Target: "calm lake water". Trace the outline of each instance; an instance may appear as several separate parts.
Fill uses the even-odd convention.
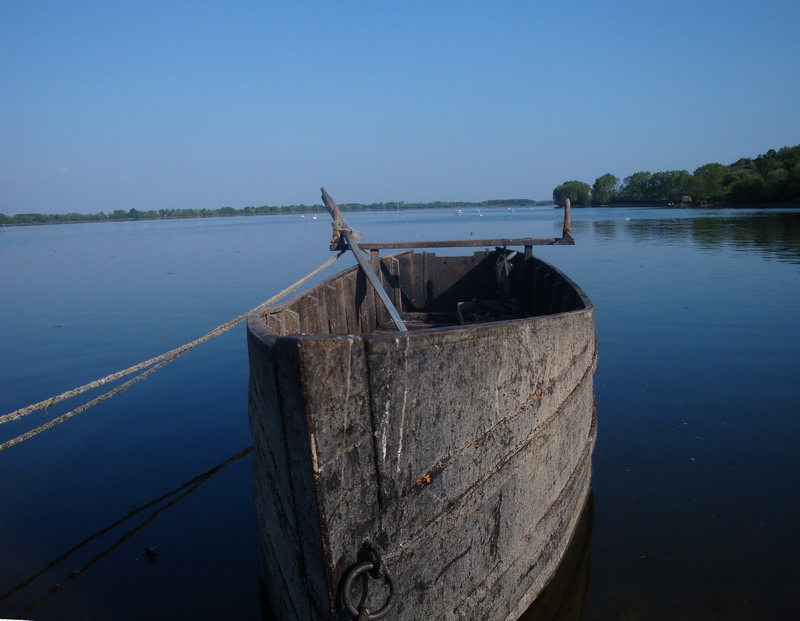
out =
[[[586,620],[784,619],[796,616],[800,455],[800,210],[695,210],[642,208],[573,209],[574,247],[537,248],[537,254],[564,270],[587,292],[597,308],[599,363],[595,382],[600,432],[594,462],[594,506]],[[251,445],[247,423],[247,362],[244,325],[201,346],[122,393],[21,444],[0,452],[0,616],[41,619],[258,619],[260,563],[251,497],[250,457],[246,456],[208,473]],[[329,256],[330,225],[323,215],[317,220],[286,216],[21,227],[0,229],[0,365],[0,416],[154,356],[189,341],[253,307],[303,276]],[[546,208],[468,210],[459,218],[449,210],[345,214],[369,241],[560,234],[560,211]],[[0,444],[101,394],[99,390],[0,426]],[[344,256],[324,277],[354,262]]]

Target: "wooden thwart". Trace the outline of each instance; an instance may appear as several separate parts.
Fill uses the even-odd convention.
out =
[[[571,234],[572,229],[570,216],[571,200],[567,199],[564,208],[564,217],[561,237],[529,238],[498,238],[462,240],[414,241],[386,242],[359,242],[358,247],[364,250],[441,248],[454,247],[497,247],[520,246],[529,247],[541,245],[574,245],[574,240]],[[334,220],[334,235],[331,244],[331,250],[342,250],[346,249],[338,231],[352,231],[343,220],[339,208],[327,192],[322,188],[322,199]]]
[[[467,240],[419,241],[397,242],[362,242],[358,246],[365,250],[398,249],[442,248],[451,247],[492,247],[548,245],[574,245],[574,241],[570,235],[568,238],[502,238]]]

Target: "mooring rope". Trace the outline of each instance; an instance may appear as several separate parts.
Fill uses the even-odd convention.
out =
[[[280,300],[295,291],[313,277],[336,261],[342,253],[333,256],[292,285],[249,311],[219,326],[201,337],[155,357],[53,397],[25,407],[0,417],[0,424],[19,419],[26,415],[55,404],[136,372],[152,367],[129,381],[85,404],[39,427],[6,442],[0,445],[0,452],[56,425],[89,408],[97,403],[123,391],[198,345],[227,331],[244,320],[249,315]]]

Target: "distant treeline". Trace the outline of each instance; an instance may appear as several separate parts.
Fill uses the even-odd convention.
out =
[[[54,214],[26,213],[9,216],[0,213],[0,224],[20,225],[25,224],[41,224],[112,221],[147,220],[181,218],[220,217],[278,214],[326,212],[323,205],[307,205],[302,204],[281,206],[249,206],[238,209],[228,206],[215,209],[175,209],[141,210],[133,208],[126,211],[118,209],[108,213],[102,211],[94,214],[70,213]],[[356,203],[339,204],[340,208],[345,211],[374,211],[440,208],[474,208],[504,206],[524,206],[551,205],[551,201],[536,201],[528,199],[494,199],[480,202],[445,202],[421,203],[393,202],[364,204]]]
[[[621,181],[610,172],[597,178],[592,186],[580,181],[567,181],[553,189],[553,199],[556,204],[562,204],[567,197],[575,205],[599,205],[621,203],[665,203],[698,205],[723,203],[732,204],[766,204],[800,199],[800,145],[770,151],[753,159],[743,158],[727,166],[717,163],[709,163],[698,168],[691,174],[685,170],[674,170],[651,173],[646,171],[637,172]]]

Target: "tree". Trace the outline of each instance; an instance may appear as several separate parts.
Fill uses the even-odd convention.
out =
[[[735,203],[758,203],[762,198],[764,187],[764,183],[761,178],[754,176],[748,176],[742,175],[739,179],[732,184],[729,191],[729,199]]]
[[[611,202],[616,196],[616,192],[619,179],[611,173],[607,173],[596,179],[592,188],[592,204],[606,204]]]
[[[696,169],[693,174],[690,184],[690,193],[695,200],[704,201],[716,200],[720,198],[725,194],[724,183],[727,168],[720,163],[708,163]]]
[[[781,163],[777,156],[777,153],[772,149],[756,158],[754,163],[762,179],[766,179],[769,172],[777,168],[782,168]]]
[[[590,186],[583,182],[574,180],[565,182],[558,186],[553,191],[553,201],[559,205],[564,204],[568,197],[574,205],[585,205],[589,203]]]
[[[656,202],[680,202],[683,195],[688,194],[690,185],[691,175],[686,170],[672,170],[670,171],[660,171],[653,174],[648,183],[648,189],[646,200]]]
[[[625,179],[620,190],[619,195],[621,200],[632,202],[643,201],[649,200],[650,192],[650,181],[652,177],[652,173],[645,171],[641,171],[633,174]]]

